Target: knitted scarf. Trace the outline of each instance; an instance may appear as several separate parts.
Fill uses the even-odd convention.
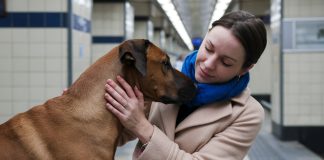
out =
[[[203,83],[199,83],[195,78],[195,64],[197,55],[197,51],[194,51],[185,58],[182,68],[181,72],[183,73],[191,79],[196,85],[197,89],[197,93],[195,97],[190,101],[186,103],[185,102],[185,106],[190,107],[190,109],[197,108],[203,105],[215,102],[220,101],[228,100],[238,95],[247,87],[249,80],[249,73],[247,73],[240,77],[235,77],[229,81],[224,83],[211,84]]]

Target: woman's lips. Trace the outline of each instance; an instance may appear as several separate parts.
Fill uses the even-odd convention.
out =
[[[199,66],[199,72],[198,73],[204,78],[210,78],[214,76],[209,75],[206,71],[202,69],[200,65]]]

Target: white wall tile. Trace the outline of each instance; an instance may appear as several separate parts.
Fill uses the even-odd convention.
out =
[[[36,42],[40,43],[44,43],[45,39],[45,29],[41,29],[37,28],[38,29],[30,28],[29,31],[29,42],[33,43]]]
[[[0,53],[0,58],[7,58],[11,57],[12,53],[12,44],[9,42],[0,42],[0,50],[1,48]]]
[[[45,2],[45,8],[47,12],[58,12],[63,11],[62,8],[63,7],[62,4],[63,3],[62,0],[53,0],[55,1],[51,0],[44,0]],[[66,1],[65,3],[67,3]]]
[[[59,72],[48,72],[44,74],[46,75],[45,76],[46,86],[61,86],[61,73]]]
[[[50,99],[61,95],[63,93],[63,89],[65,88],[61,87],[48,87],[46,88],[45,97],[46,99]]]
[[[38,72],[30,72],[29,75],[29,86],[32,88],[43,86],[45,86],[45,77],[44,73]]]
[[[58,58],[47,58],[46,61],[46,72],[50,72],[53,71],[58,72],[62,71],[62,59]]]
[[[29,10],[28,7],[29,0],[10,0],[6,1],[8,5],[7,4],[8,8],[8,11],[16,12],[17,11],[27,11]]]
[[[12,40],[14,43],[21,42],[25,42],[25,43],[29,41],[29,30],[24,28],[20,29],[22,28],[14,28],[16,29],[12,29]]]
[[[31,108],[30,107],[30,105],[29,107],[28,102],[22,101],[15,101],[17,102],[13,102],[13,110],[14,114],[21,113],[26,111]]]
[[[61,1],[62,9],[63,12],[69,10],[67,9],[68,7],[68,1],[66,0],[59,0]]]
[[[15,57],[25,57],[27,58],[29,54],[29,46],[27,42],[23,43],[18,43],[16,42],[12,44],[12,56]]]
[[[9,115],[13,114],[12,113],[12,109],[11,102],[7,101],[9,102],[0,101],[0,116]]]
[[[11,72],[12,70],[12,62],[11,58],[1,58],[0,61],[0,73],[5,72]]]
[[[29,0],[28,6],[29,10],[29,11],[36,12],[42,12],[46,11],[45,8],[46,10],[45,5],[45,1],[43,0]]]
[[[41,58],[37,58],[39,57],[35,58],[30,58],[29,61],[29,69],[27,69],[31,72],[44,72],[45,70],[45,59]]]
[[[12,73],[8,72],[0,72],[0,88],[4,87],[4,86],[8,87],[10,86],[11,88],[12,82]]]
[[[0,42],[11,42],[12,40],[12,29],[2,28],[0,28],[0,35],[1,39],[0,37]]]
[[[29,108],[31,108],[39,105],[44,103],[44,100],[30,100],[28,104]]]
[[[63,48],[61,43],[46,43],[45,46],[45,56],[48,58],[59,58],[64,56],[68,56],[67,55],[62,53]]]
[[[16,87],[28,86],[29,80],[28,76],[29,78],[29,76],[27,72],[14,72],[13,75],[13,86]]]
[[[25,87],[15,87],[11,88],[13,89],[14,102],[19,101],[27,102],[29,98],[29,89],[26,85]]]
[[[29,57],[33,58],[38,57],[45,57],[45,43],[30,43],[29,46]]]
[[[29,68],[29,60],[26,58],[14,58],[12,61],[12,70],[15,72],[27,72]]]
[[[63,29],[46,29],[45,32],[45,40],[48,44],[48,42],[55,43],[63,42],[62,41],[63,35],[61,34],[64,34],[60,31]]]
[[[12,97],[12,88],[10,87],[1,87],[0,94],[0,102],[3,101],[11,101]]]
[[[29,92],[30,96],[30,100],[33,101],[44,101],[45,95],[45,88],[43,87],[31,87],[30,90],[30,94]],[[40,104],[42,103],[37,103]]]

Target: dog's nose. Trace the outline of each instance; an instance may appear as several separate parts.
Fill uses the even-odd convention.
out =
[[[175,103],[178,101],[176,100],[166,96],[161,96],[163,97],[160,97],[161,102],[167,104],[171,103]]]
[[[193,85],[189,85],[189,86],[181,88],[178,92],[179,97],[180,101],[185,102],[189,101],[194,98],[194,95],[195,97],[197,90],[196,92],[196,87]]]

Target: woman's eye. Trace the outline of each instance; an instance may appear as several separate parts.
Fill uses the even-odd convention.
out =
[[[213,51],[207,47],[205,47],[206,51],[211,52]]]
[[[229,64],[225,62],[222,62],[224,66],[229,67],[233,66],[231,65],[233,64]]]

